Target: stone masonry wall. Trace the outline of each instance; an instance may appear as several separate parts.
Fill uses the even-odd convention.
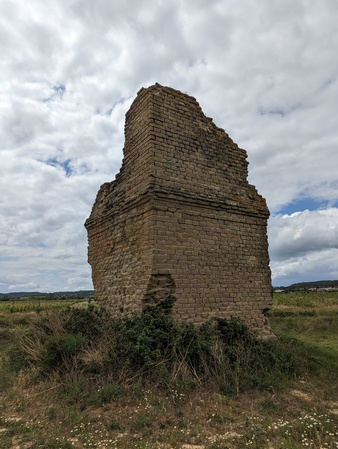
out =
[[[146,89],[141,89],[126,115],[124,161],[115,181],[103,185],[98,194],[90,216],[86,222],[89,244],[88,260],[92,267],[93,281],[98,300],[105,301],[118,313],[137,311],[170,297],[175,297],[173,313],[176,319],[201,323],[213,317],[239,317],[262,336],[270,333],[265,313],[271,307],[272,297],[266,229],[269,214],[265,201],[247,181],[247,156],[245,150],[239,148],[226,133],[205,116],[195,99],[178,91],[157,84]]]

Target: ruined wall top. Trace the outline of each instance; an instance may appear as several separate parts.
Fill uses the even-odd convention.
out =
[[[267,217],[268,213],[265,201],[247,181],[247,152],[236,145],[223,129],[217,127],[210,118],[206,117],[195,98],[174,89],[157,84],[141,89],[126,115],[124,162],[122,169],[126,182],[126,194],[130,199],[151,188],[161,192],[192,196],[209,201],[213,200],[237,208],[245,213],[250,213]]]

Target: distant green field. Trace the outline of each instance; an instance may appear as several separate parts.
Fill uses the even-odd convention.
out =
[[[54,300],[34,299],[28,298],[30,299],[26,299],[4,300],[0,301],[0,312],[7,313],[7,312],[14,313],[18,313],[39,312],[47,310],[56,309],[77,305],[82,303],[87,304],[89,299],[71,299],[59,300],[61,299]]]
[[[322,361],[323,366],[332,371],[338,371],[338,292],[292,292],[288,293],[274,293],[274,305],[270,315],[270,323],[273,330],[278,336],[292,338],[302,342],[309,352],[313,352],[314,357]]]
[[[306,291],[302,292],[274,293],[274,307],[283,306],[295,307],[300,308],[320,308],[334,306],[338,306],[338,291]]]

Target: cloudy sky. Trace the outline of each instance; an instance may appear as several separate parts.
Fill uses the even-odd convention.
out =
[[[267,200],[271,215],[269,223],[269,243],[273,285],[288,285],[294,282],[338,278],[338,26],[338,0],[1,0],[0,5],[0,271],[0,292],[31,290],[48,291],[92,289],[91,272],[87,260],[87,237],[83,223],[88,216],[100,184],[114,179],[122,160],[124,116],[139,89],[158,82],[195,96],[206,115],[212,117],[217,126],[224,128],[238,145],[248,151],[249,180]]]

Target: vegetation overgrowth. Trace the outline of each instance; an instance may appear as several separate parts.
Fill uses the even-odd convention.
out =
[[[109,375],[114,381],[128,383],[128,379],[137,380],[164,388],[171,387],[173,383],[188,383],[192,385],[211,384],[215,385],[228,395],[238,394],[250,388],[273,390],[280,387],[286,380],[300,376],[304,371],[303,357],[299,357],[299,349],[295,342],[280,339],[271,341],[259,341],[241,321],[220,319],[198,326],[186,323],[176,323],[171,316],[171,305],[169,300],[155,307],[150,307],[142,313],[119,318],[112,317],[109,312],[90,303],[86,309],[72,307],[58,312],[50,312],[21,337],[20,344],[9,352],[9,362],[16,370],[33,365],[41,375],[53,372],[63,374],[80,372],[101,381],[101,377]]]
[[[171,319],[171,301],[137,315],[117,319],[91,301],[37,311],[0,309],[0,336],[3,340],[0,385],[4,401],[0,417],[0,430],[5,442],[0,448],[14,447],[15,437],[28,447],[73,448],[95,447],[144,448],[180,448],[187,444],[210,449],[251,447],[262,448],[276,447],[294,449],[303,447],[324,448],[338,448],[337,420],[334,413],[337,396],[338,349],[337,334],[338,292],[312,292],[308,296],[304,293],[275,293],[275,305],[269,320],[278,339],[271,341],[259,341],[240,320],[216,320],[199,327],[188,324],[178,324]]]

